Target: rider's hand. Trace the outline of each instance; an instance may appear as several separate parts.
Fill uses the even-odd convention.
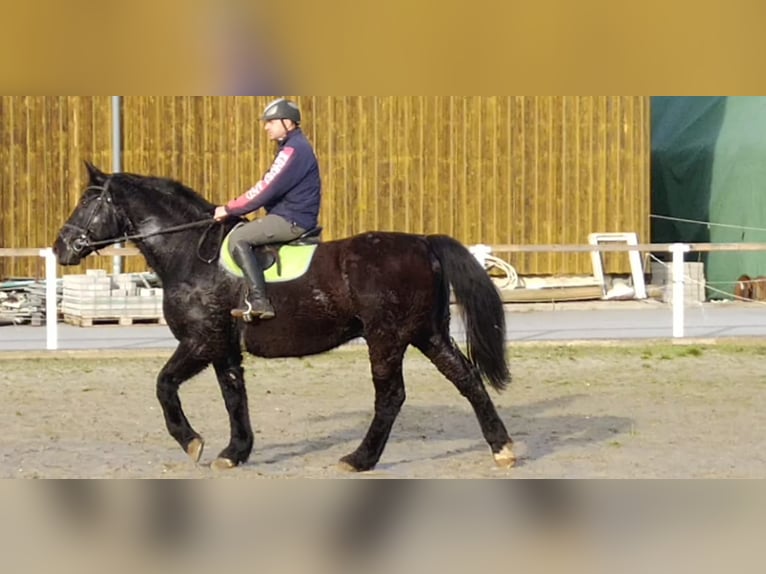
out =
[[[225,207],[221,206],[220,206],[216,208],[214,215],[214,219],[219,222],[226,220],[229,216],[228,212],[227,212]]]

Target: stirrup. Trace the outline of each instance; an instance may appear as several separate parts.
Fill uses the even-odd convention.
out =
[[[232,309],[231,313],[232,317],[237,319],[241,319],[246,322],[252,322],[253,318],[253,309],[252,305],[249,300],[245,299],[245,303],[247,308],[244,312],[239,308]]]
[[[241,319],[247,323],[253,322],[256,319],[266,320],[273,319],[276,314],[272,311],[264,310],[260,311],[256,311],[250,301],[246,299],[245,302],[247,309],[242,314],[240,309],[232,309],[231,314],[234,318]]]

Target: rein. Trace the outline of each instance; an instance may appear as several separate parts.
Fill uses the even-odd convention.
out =
[[[200,260],[208,265],[216,262],[220,254],[218,249],[215,250],[215,254],[210,258],[203,257],[201,253],[202,248],[212,228],[218,225],[220,231],[219,236],[219,246],[223,243],[224,227],[214,220],[207,219],[199,221],[172,227],[145,234],[126,235],[115,239],[96,241],[94,242],[88,241],[85,247],[92,249],[97,252],[99,247],[103,247],[126,241],[138,241],[158,236],[167,235],[193,229],[201,228],[207,226],[207,228],[199,240],[197,246],[197,255]]]
[[[213,219],[206,219],[198,221],[171,227],[144,234],[129,234],[111,239],[95,241],[90,240],[87,229],[67,223],[63,226],[72,228],[82,232],[82,236],[73,242],[72,249],[78,252],[87,248],[97,252],[99,248],[108,246],[126,241],[139,241],[158,236],[167,235],[208,226],[198,241],[197,250],[197,256],[203,263],[212,264],[217,260],[220,254],[220,246],[223,242],[225,227]],[[214,226],[219,226],[219,236],[218,243],[219,247],[211,258],[204,258],[201,253],[202,247],[207,239],[210,232]],[[98,199],[111,205],[113,211],[115,208],[108,190],[110,181],[103,187],[97,187],[93,186],[87,189],[101,190],[102,194]],[[90,218],[91,220],[95,213],[95,209]]]
[[[149,233],[143,234],[126,235],[113,239],[89,242],[87,243],[86,247],[94,249],[100,247],[111,245],[115,243],[126,241],[138,241],[157,236],[166,235],[192,229],[200,228],[209,225],[208,232],[217,222],[207,219],[195,222],[172,227]],[[203,235],[203,239],[206,237],[207,233]]]

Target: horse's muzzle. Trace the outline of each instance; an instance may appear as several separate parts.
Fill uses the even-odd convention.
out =
[[[80,264],[83,258],[83,253],[88,245],[80,239],[76,239],[70,243],[59,236],[53,246],[53,251],[56,256],[59,265],[66,266],[72,266]]]

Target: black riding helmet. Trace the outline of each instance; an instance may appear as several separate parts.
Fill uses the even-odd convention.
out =
[[[269,104],[265,109],[261,119],[264,121],[268,121],[276,119],[288,119],[292,121],[297,125],[300,125],[301,121],[301,113],[298,105],[291,101],[284,98],[281,98]]]

